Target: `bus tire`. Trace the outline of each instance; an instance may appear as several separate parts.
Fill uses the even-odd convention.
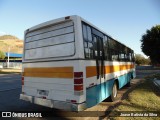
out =
[[[118,87],[117,82],[115,81],[112,87],[112,92],[110,98],[112,102],[116,101],[117,99]]]

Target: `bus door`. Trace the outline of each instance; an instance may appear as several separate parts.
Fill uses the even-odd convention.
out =
[[[103,38],[96,35],[94,35],[94,43],[95,49],[94,54],[95,52],[94,56],[95,54],[96,63],[97,79],[97,90],[98,94],[97,92],[98,97],[97,102],[99,102],[103,99],[105,99],[105,86],[104,82],[105,78],[105,70],[104,57],[105,59],[104,54],[105,56],[104,52],[103,39]]]

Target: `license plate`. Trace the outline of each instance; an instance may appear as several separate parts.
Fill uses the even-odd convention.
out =
[[[45,90],[38,90],[38,94],[42,96],[48,96],[49,91]]]

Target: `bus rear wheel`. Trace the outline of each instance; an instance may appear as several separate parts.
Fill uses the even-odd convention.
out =
[[[112,102],[117,100],[117,92],[118,94],[117,82],[114,82],[112,89],[112,92],[110,98]]]

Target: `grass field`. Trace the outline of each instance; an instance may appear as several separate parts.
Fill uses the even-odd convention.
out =
[[[137,113],[136,112],[141,113],[144,115],[144,111],[145,111],[149,114],[155,111],[155,112],[159,112],[159,116],[160,114],[160,91],[154,86],[153,81],[154,78],[160,79],[160,74],[156,74],[145,78],[145,80],[137,86],[136,87],[130,94],[129,92],[128,98],[122,101],[120,105],[113,110],[115,112],[113,112],[109,115],[112,115],[119,111],[119,112],[123,111],[127,111],[126,113],[130,113],[130,114],[134,111],[136,111],[133,113]],[[160,120],[160,117],[110,117],[110,119],[121,120],[154,120]],[[137,112],[140,111],[142,111],[141,112]],[[122,112],[124,113],[126,112]]]

